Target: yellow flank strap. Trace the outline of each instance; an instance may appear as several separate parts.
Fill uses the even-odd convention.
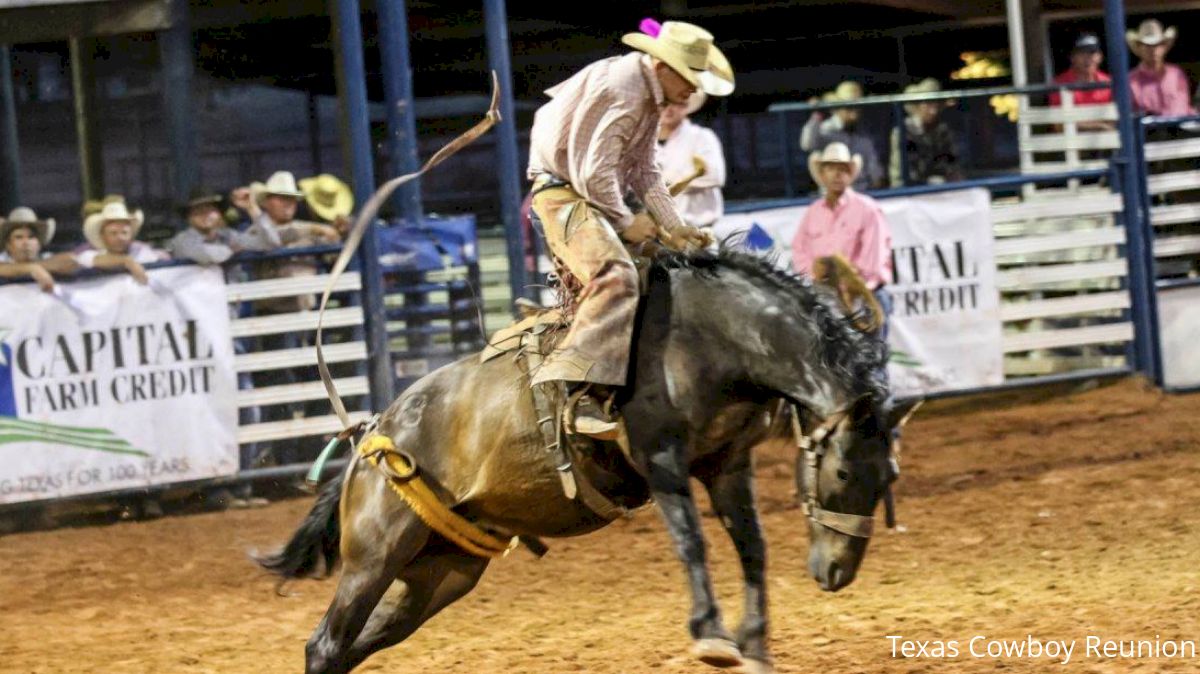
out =
[[[417,473],[417,466],[411,464],[406,456],[398,451],[390,438],[372,433],[359,443],[358,450],[369,461],[378,468],[381,459],[387,462],[387,470],[383,471],[390,486],[418,516],[428,526],[467,552],[476,556],[492,558],[502,556],[510,550],[517,539],[510,543],[493,536],[446,506]],[[398,475],[405,479],[396,479],[390,475]]]

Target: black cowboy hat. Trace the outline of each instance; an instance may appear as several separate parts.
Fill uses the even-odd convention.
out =
[[[225,211],[225,196],[215,191],[203,187],[199,187],[192,190],[185,205],[180,208],[181,214],[186,217],[189,211],[194,207],[211,204],[221,211]]]

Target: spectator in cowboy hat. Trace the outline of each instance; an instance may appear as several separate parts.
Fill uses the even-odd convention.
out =
[[[905,122],[906,139],[904,155],[907,163],[907,176],[901,176],[901,155],[899,143],[899,129],[893,129],[891,136],[891,155],[889,165],[891,183],[894,188],[905,184],[928,184],[962,180],[962,172],[959,165],[955,138],[949,126],[939,118],[941,110],[954,104],[954,100],[933,100],[905,104],[906,117]],[[941,91],[940,83],[934,78],[928,78],[904,88],[904,94],[934,93]]]
[[[265,227],[273,227],[278,230],[284,247],[310,246],[319,243],[336,243],[340,241],[340,236],[335,228],[329,225],[295,219],[300,200],[305,196],[297,185],[294,175],[287,171],[275,171],[264,184],[256,182],[234,191],[233,202],[235,206],[244,210],[251,216],[251,224],[260,223]]]
[[[857,107],[835,108],[832,115],[827,119],[822,111],[814,111],[801,131],[800,148],[806,152],[823,150],[829,143],[838,142],[845,144],[853,153],[862,157],[863,167],[858,174],[854,187],[861,190],[883,187],[885,176],[874,141],[857,127],[861,113]],[[844,81],[832,92],[822,97],[821,102],[855,101],[863,97],[863,87],[855,81]]]
[[[135,238],[144,221],[142,210],[130,211],[121,197],[109,197],[99,211],[88,216],[84,221],[83,232],[88,244],[77,249],[73,254],[75,260],[82,268],[115,269],[125,269],[140,283],[148,283],[148,277],[142,265],[169,259],[169,254]]]
[[[849,261],[875,296],[886,316],[891,314],[891,296],[884,288],[892,276],[891,243],[891,229],[876,201],[851,187],[862,168],[862,158],[854,153],[842,142],[829,143],[822,152],[813,152],[809,158],[809,169],[814,179],[823,189],[823,196],[806,209],[793,240],[793,267],[795,271],[810,275],[817,259],[840,254]],[[886,341],[887,325],[885,321],[878,335]]]
[[[1132,52],[1140,58],[1140,64],[1130,72],[1129,78],[1133,104],[1136,111],[1152,115],[1167,116],[1182,116],[1196,113],[1189,100],[1190,93],[1187,78],[1182,69],[1176,65],[1166,63],[1165,56],[1173,46],[1178,33],[1174,26],[1166,28],[1156,19],[1148,19],[1141,22],[1136,31],[1127,31],[1126,40]]]
[[[726,178],[726,165],[720,141],[714,132],[691,122],[689,116],[699,110],[708,98],[703,92],[697,91],[691,95],[686,103],[668,103],[660,114],[658,160],[662,167],[663,179],[670,185],[694,175],[698,167],[696,159],[703,163],[703,174],[693,179],[683,191],[675,196],[676,205],[686,224],[697,228],[710,227],[723,215],[723,189]]]
[[[321,174],[316,176],[300,180],[298,185],[309,211],[315,216],[333,225],[343,238],[348,232],[351,222],[350,217],[354,204],[354,196],[352,190],[345,182],[330,174]]]
[[[235,253],[243,251],[266,251],[280,248],[282,244],[278,231],[259,222],[254,222],[243,233],[227,227],[224,214],[224,196],[213,191],[200,188],[193,191],[188,203],[181,211],[190,226],[172,238],[165,247],[172,256],[192,260],[203,265],[220,264],[226,261]]]
[[[54,235],[56,227],[53,219],[39,219],[31,208],[17,207],[6,218],[0,218],[0,240],[3,244],[3,250],[0,254],[0,278],[32,278],[43,291],[53,291],[54,281],[51,274],[70,274],[79,268],[68,255],[50,255],[43,250]]]

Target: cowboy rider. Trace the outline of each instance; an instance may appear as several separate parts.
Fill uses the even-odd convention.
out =
[[[639,244],[655,239],[662,231],[673,240],[700,247],[707,238],[682,220],[655,160],[660,111],[669,104],[685,104],[697,90],[713,96],[727,96],[734,88],[733,73],[725,56],[713,45],[713,36],[702,28],[683,22],[664,22],[656,38],[639,32],[625,35],[621,42],[637,51],[593,63],[547,92],[551,99],[536,112],[532,129],[528,177],[533,180],[532,210],[553,256],[580,281],[579,303],[567,335],[534,374],[531,384],[564,381],[572,393],[584,389],[575,406],[573,432],[603,439],[615,438],[618,424],[601,409],[607,388],[625,385],[638,296],[638,276],[626,244]],[[632,191],[646,206],[647,212],[634,215],[624,202],[625,191]]]

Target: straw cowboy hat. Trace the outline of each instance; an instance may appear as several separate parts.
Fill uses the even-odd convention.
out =
[[[625,34],[622,38],[623,43],[664,62],[700,91],[713,96],[726,96],[733,92],[735,84],[733,71],[726,57],[713,43],[713,36],[707,31],[690,23],[667,21],[662,23],[657,36],[653,37],[642,32]]]
[[[845,101],[851,101],[861,99],[864,94],[861,84],[854,81],[844,81],[837,86],[829,95],[830,102]]]
[[[850,184],[855,181],[862,169],[863,160],[861,155],[857,154],[852,155],[847,145],[840,142],[833,142],[826,146],[823,151],[814,152],[810,154],[808,164],[809,170],[816,183],[823,188],[825,187],[820,168],[825,164],[835,163],[848,165],[850,172]]]
[[[271,195],[288,197],[300,199],[306,195],[298,189],[293,173],[287,171],[277,171],[270,176],[265,184],[260,182],[254,182],[249,186],[252,197],[256,202],[261,203],[262,199]]]
[[[124,201],[113,201],[105,204],[100,212],[88,216],[83,225],[83,232],[86,239],[95,249],[102,251],[106,250],[101,234],[105,225],[111,222],[120,221],[129,222],[132,226],[134,239],[144,222],[143,212],[139,209],[130,213]]]
[[[317,215],[323,219],[331,222],[340,216],[348,216],[352,211],[354,204],[354,196],[350,187],[335,176],[328,174],[322,174],[317,176],[299,180],[299,186],[310,209]]]
[[[903,91],[904,94],[919,94],[940,92],[942,89],[938,80],[934,78],[925,78],[919,82],[906,86]],[[928,101],[948,107],[955,105],[957,101],[953,99]],[[917,103],[908,103],[904,105],[905,111],[909,114],[913,114],[916,108]]]
[[[32,209],[25,207],[17,207],[10,212],[7,219],[0,218],[0,247],[7,245],[9,237],[14,230],[24,227],[31,227],[43,248],[53,239],[56,229],[56,224],[54,219],[39,220]]]
[[[1126,40],[1130,48],[1135,54],[1140,56],[1140,50],[1142,46],[1155,46],[1165,43],[1167,51],[1171,49],[1177,36],[1176,28],[1172,26],[1164,29],[1162,23],[1155,19],[1147,19],[1141,22],[1136,31],[1131,30],[1126,32]]]

